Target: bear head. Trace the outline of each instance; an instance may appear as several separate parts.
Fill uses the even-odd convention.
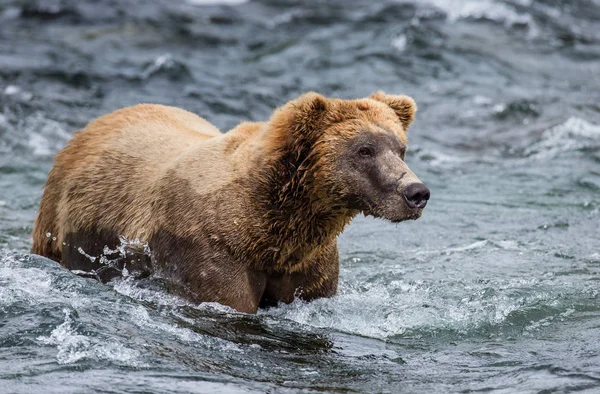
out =
[[[294,173],[296,180],[287,183],[286,187],[293,183],[298,187],[311,189],[310,199],[324,205],[342,210],[355,211],[396,222],[420,217],[430,195],[429,190],[408,167],[404,160],[407,147],[407,131],[414,118],[417,107],[413,99],[407,96],[386,94],[378,92],[365,99],[351,100],[331,99],[312,92],[305,94],[283,106],[274,113],[270,121],[270,129],[275,131],[276,138],[273,142],[281,152],[287,152],[284,158],[288,163],[287,173]]]

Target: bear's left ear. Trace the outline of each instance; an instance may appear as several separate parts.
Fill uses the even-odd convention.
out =
[[[369,98],[385,103],[391,108],[392,108],[399,119],[405,131],[407,131],[414,119],[417,108],[415,101],[410,97],[403,95],[392,95],[386,94],[382,90],[371,95]]]
[[[314,92],[309,92],[302,95],[288,104],[294,109],[292,110],[294,121],[295,129],[294,131],[297,137],[303,134],[310,134],[319,128],[324,116],[328,109],[328,103],[326,97]]]

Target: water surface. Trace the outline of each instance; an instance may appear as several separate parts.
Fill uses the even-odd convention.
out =
[[[542,392],[600,392],[600,2],[591,0],[337,1],[102,1],[4,1],[0,2],[0,393],[141,392],[153,393],[229,392]],[[165,292],[159,282],[118,280],[108,285],[74,275],[51,261],[29,254],[31,229],[52,158],[76,130],[98,115],[143,101],[176,105],[198,113],[226,131],[242,120],[264,120],[274,108],[310,89],[341,98],[362,97],[378,90],[412,95],[421,107],[411,132],[407,162],[433,193],[422,219],[397,225],[359,216],[340,237],[341,273],[339,294],[334,298],[280,306],[251,317],[215,304],[192,305]]]

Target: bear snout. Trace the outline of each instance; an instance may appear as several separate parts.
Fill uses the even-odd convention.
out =
[[[413,183],[408,185],[403,192],[404,197],[406,202],[409,207],[414,208],[421,209],[425,207],[430,197],[430,190],[422,183]]]

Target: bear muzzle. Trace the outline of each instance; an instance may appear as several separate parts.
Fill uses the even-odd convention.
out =
[[[421,209],[425,207],[430,197],[430,190],[422,183],[413,183],[404,188],[403,195],[407,205],[411,208]]]

